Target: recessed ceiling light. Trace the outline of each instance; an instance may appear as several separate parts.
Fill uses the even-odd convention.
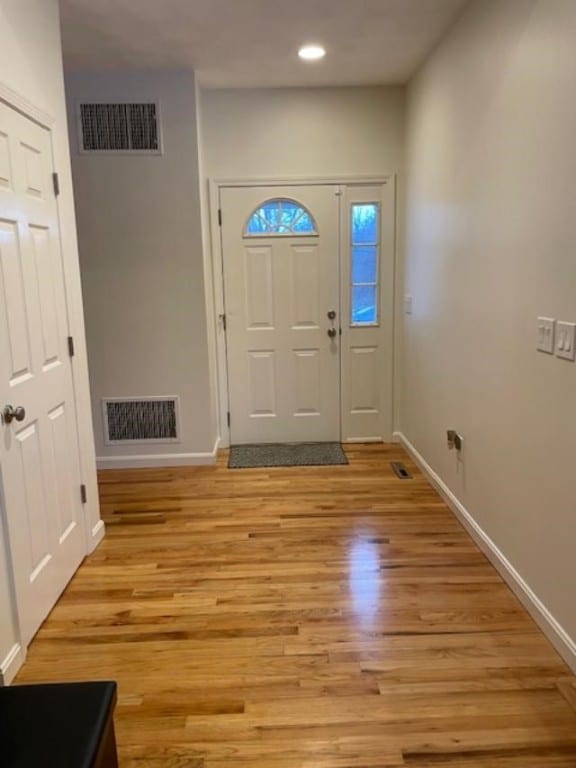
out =
[[[325,48],[319,45],[315,44],[309,44],[301,47],[299,50],[298,54],[301,59],[310,61],[322,59],[325,56],[326,52]]]

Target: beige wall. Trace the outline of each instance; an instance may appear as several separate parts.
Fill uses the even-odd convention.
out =
[[[205,167],[206,174],[211,178],[252,178],[384,175],[397,172],[402,168],[404,88],[395,87],[387,88],[368,87],[364,88],[308,88],[213,90],[202,91]]]
[[[69,321],[71,332],[75,336],[76,355],[73,367],[79,418],[82,475],[88,489],[87,519],[90,533],[98,531],[99,513],[91,419],[89,415],[89,395],[85,343],[74,214],[61,54],[59,21],[57,0],[0,0],[0,82],[54,119],[52,130],[55,164],[60,176],[61,192],[58,202],[66,281],[69,300]],[[0,664],[4,661],[18,638],[12,610],[9,605],[10,597],[8,573],[2,531],[0,531]],[[0,524],[5,525],[5,511],[1,510]]]
[[[576,450],[576,365],[536,351],[536,319],[539,314],[576,322],[576,99],[576,3],[572,0],[475,0],[414,81],[409,89],[406,292],[413,296],[413,315],[406,317],[403,432],[445,482],[569,636],[576,641],[575,587],[576,581],[576,502],[572,483]],[[446,428],[457,428],[465,438],[464,461],[459,467],[454,454],[446,451]]]
[[[216,437],[210,386],[203,270],[195,84],[192,72],[113,73],[105,74],[69,73],[67,77],[73,168],[85,306],[97,455],[108,459],[148,455],[179,456],[193,460],[196,454],[207,457],[213,450]],[[159,100],[164,153],[160,156],[118,156],[79,154],[75,118],[75,100],[84,99]],[[167,444],[104,446],[101,401],[103,397],[179,395],[182,421],[182,442]]]

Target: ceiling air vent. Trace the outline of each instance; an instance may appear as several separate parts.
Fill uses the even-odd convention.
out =
[[[80,151],[84,152],[159,154],[161,150],[159,135],[158,103],[115,103],[79,102],[78,108]]]
[[[129,444],[147,442],[179,442],[179,420],[178,397],[152,397],[150,398],[110,398],[103,400],[103,407],[105,438],[106,444]]]

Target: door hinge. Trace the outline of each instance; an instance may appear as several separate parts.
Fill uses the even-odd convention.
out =
[[[218,223],[221,228],[222,226],[222,210],[220,209],[218,209]]]
[[[229,410],[227,413],[227,424],[229,428],[231,424],[231,415]]]
[[[83,504],[87,503],[87,489],[85,484],[81,484],[80,489],[80,493],[81,501]]]
[[[68,344],[68,349],[69,355],[70,357],[74,357],[75,353],[74,340],[72,336],[68,336],[67,340]]]
[[[226,331],[227,329],[227,320],[226,315],[225,313],[221,313],[219,316],[220,322],[221,320],[223,330]]]
[[[59,175],[55,171],[52,175],[54,194],[56,197],[59,196],[60,192]]]

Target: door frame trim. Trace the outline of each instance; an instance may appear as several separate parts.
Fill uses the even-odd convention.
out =
[[[45,128],[52,130],[55,120],[53,116],[39,108],[30,101],[0,80],[0,101]]]
[[[226,336],[221,318],[224,312],[223,248],[219,221],[220,199],[221,188],[232,187],[318,186],[349,186],[382,185],[395,181],[396,175],[392,173],[378,176],[291,177],[245,178],[208,178],[208,187],[210,248],[210,258],[205,258],[205,285],[208,334],[209,338],[210,362],[215,375],[216,393],[217,434],[220,447],[225,448],[230,447],[230,431],[227,421],[227,416],[229,409],[229,392],[226,347]]]

